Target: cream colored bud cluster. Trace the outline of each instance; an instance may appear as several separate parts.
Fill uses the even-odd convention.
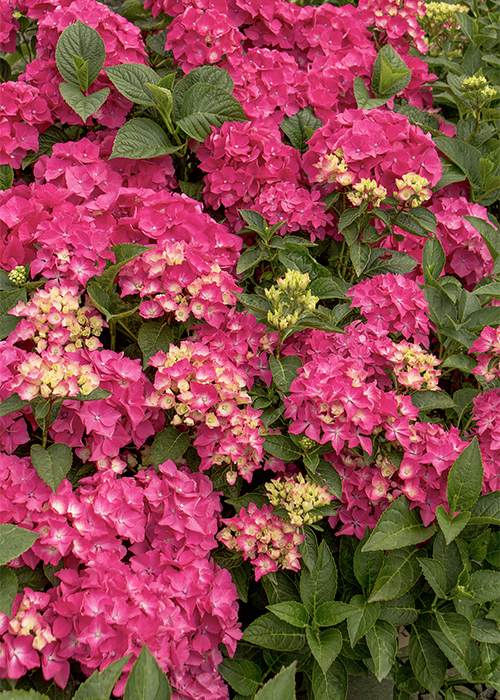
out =
[[[408,204],[413,208],[420,206],[425,201],[431,198],[432,192],[429,187],[430,181],[413,172],[402,175],[402,179],[396,179],[396,185],[398,189],[393,194],[402,204]]]
[[[91,306],[80,306],[80,300],[76,287],[54,285],[49,288],[38,289],[28,303],[20,301],[10,313],[17,316],[25,317],[27,321],[20,325],[17,330],[19,336],[18,340],[32,338],[35,343],[37,352],[47,351],[60,354],[62,351],[73,352],[85,347],[93,351],[102,345],[97,339],[105,324],[100,314]]]
[[[20,286],[25,283],[27,279],[27,274],[25,266],[16,266],[8,275],[9,280],[14,284]]]
[[[439,390],[438,381],[441,371],[435,368],[442,362],[433,355],[424,351],[419,345],[414,344],[404,341],[395,346],[396,354],[395,353],[396,362],[394,370],[400,384],[409,388],[419,390],[425,389],[434,391]]]
[[[461,90],[464,94],[477,95],[481,101],[486,102],[491,100],[499,96],[499,91],[488,84],[488,80],[481,74],[476,74],[473,76],[464,78],[461,85]]]
[[[320,171],[314,180],[317,182],[327,182],[331,184],[336,182],[342,186],[348,186],[354,181],[354,174],[348,170],[348,166],[344,159],[343,149],[339,148],[333,153],[322,156],[318,162],[314,166]]]
[[[283,508],[287,511],[291,524],[298,526],[309,525],[322,519],[323,515],[314,510],[323,506],[329,505],[333,497],[327,491],[327,487],[316,484],[305,479],[302,475],[298,474],[284,479],[276,478],[265,485],[270,503],[274,506]]]
[[[467,13],[469,10],[468,6],[457,4],[450,4],[446,2],[431,2],[426,5],[426,18],[432,23],[438,25],[456,23],[455,12]]]
[[[355,192],[349,192],[347,196],[349,200],[354,206],[358,206],[363,202],[373,203],[374,207],[379,207],[382,200],[386,198],[387,194],[387,190],[382,186],[377,184],[375,180],[366,178],[362,178],[360,182],[355,184],[352,188]]]
[[[264,291],[273,309],[267,313],[267,321],[271,325],[282,331],[296,324],[303,313],[309,311],[314,311],[319,299],[306,289],[310,281],[308,273],[302,273],[292,270],[287,270],[285,277],[277,280],[277,285]]]
[[[384,478],[390,478],[397,471],[397,467],[393,465],[386,455],[379,453],[378,454],[375,461],[376,466],[379,468],[381,473]]]
[[[46,399],[61,398],[89,394],[99,386],[99,379],[92,366],[77,360],[71,359],[71,355],[62,356],[44,352],[40,355],[33,353],[28,356],[26,360],[20,363],[17,369],[18,375],[11,381],[11,388],[18,393],[21,399],[29,401],[38,396]]]

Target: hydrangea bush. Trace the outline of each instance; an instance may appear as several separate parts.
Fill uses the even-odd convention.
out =
[[[101,698],[197,700],[251,699],[345,700],[350,677],[368,675],[393,681],[395,700],[428,693],[437,700],[462,700],[470,690],[500,689],[500,236],[497,218],[500,194],[500,15],[493,0],[452,4],[406,0],[364,0],[351,4],[272,0],[150,0],[129,2],[0,0],[0,700]]]

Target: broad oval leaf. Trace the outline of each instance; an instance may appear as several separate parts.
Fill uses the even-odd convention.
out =
[[[411,666],[416,678],[432,695],[436,696],[443,683],[447,668],[447,662],[446,658],[434,641],[429,633],[416,625],[412,625],[409,644],[409,657]]]
[[[88,85],[92,84],[98,76],[104,65],[106,54],[104,42],[96,30],[77,20],[76,22],[68,26],[61,34],[57,43],[55,55],[57,67],[62,77],[69,83],[79,88],[79,81],[76,67],[72,55],[76,56],[84,61],[88,61]]]
[[[397,641],[398,633],[395,627],[386,621],[382,620],[378,620],[366,633],[366,640],[374,665],[375,675],[380,683],[390,672],[394,663],[398,646]]]
[[[260,617],[249,625],[243,633],[243,640],[269,649],[273,649],[279,651],[294,651],[302,648],[305,643],[305,635],[299,632],[297,628],[281,620],[271,613],[269,613]]]
[[[130,657],[130,654],[115,661],[100,672],[96,670],[85,682],[80,685],[72,700],[90,700],[93,698],[100,698],[100,700],[109,700],[112,691]]]
[[[449,506],[452,511],[462,511],[471,508],[479,498],[482,488],[483,477],[484,471],[477,437],[475,437],[470,444],[459,456],[451,468],[448,475],[447,488],[447,497]]]
[[[297,378],[297,371],[303,364],[299,357],[291,355],[281,357],[278,359],[271,355],[269,359],[269,365],[273,376],[273,380],[280,390],[285,394],[289,392],[291,383]]]
[[[181,107],[181,117],[176,124],[187,134],[202,143],[211,133],[211,126],[219,127],[227,121],[235,121],[242,122],[248,121],[238,100],[226,91],[216,86],[198,82],[188,89],[183,99]]]
[[[172,692],[170,684],[165,674],[154,657],[149,651],[144,643],[142,649],[138,657],[133,666],[125,688],[123,700],[170,700]]]
[[[264,685],[255,695],[254,700],[295,700],[295,674],[297,661],[295,661],[287,667],[283,669],[273,678]]]
[[[306,630],[306,635],[309,646],[314,657],[324,673],[326,673],[328,669],[340,652],[342,645],[342,635],[339,630],[331,628],[318,632],[309,627]]]
[[[134,118],[127,122],[119,129],[114,142],[112,153],[109,159],[116,158],[141,159],[158,157],[169,154],[179,150],[180,146],[172,144],[166,133],[160,126],[150,119],[144,118]]]
[[[33,465],[38,475],[52,490],[54,494],[72,466],[72,449],[65,444],[61,443],[55,443],[45,450],[41,445],[35,444],[31,446],[31,457]]]
[[[312,572],[307,569],[302,569],[300,580],[300,586],[301,598],[310,615],[314,615],[318,607],[324,603],[334,599],[337,587],[337,572],[335,563],[331,553],[325,541],[323,541],[318,550],[318,555],[316,563]]]
[[[195,84],[199,82],[216,86],[231,94],[234,87],[234,83],[229,73],[225,70],[213,65],[207,65],[196,68],[191,71],[181,80],[177,84],[173,90],[172,96],[173,98],[173,116],[176,121],[181,118],[181,109],[184,98],[188,90]]]
[[[157,434],[152,445],[152,453],[153,463],[156,467],[168,460],[174,461],[179,459],[184,453],[190,445],[190,434],[187,432],[181,432],[170,426],[168,426]]]
[[[218,667],[218,671],[227,683],[238,693],[242,695],[252,695],[260,688],[262,675],[259,666],[249,660],[224,658]]]
[[[16,576],[13,569],[2,565],[0,568],[0,611],[10,618],[12,614],[12,607],[17,591],[18,584]]]
[[[434,534],[435,530],[434,526],[425,527],[415,510],[410,510],[408,499],[404,496],[400,496],[387,508],[381,516],[377,525],[362,550],[366,552],[380,550],[390,550],[424,542]]]
[[[29,549],[40,536],[40,534],[32,532],[26,529],[10,524],[0,524],[0,566],[6,565]]]
[[[325,674],[317,662],[314,663],[312,677],[312,685],[314,696],[314,700],[345,700],[347,695],[347,689],[348,679],[346,670],[344,664],[337,658],[330,666]]]
[[[134,63],[106,67],[106,73],[113,84],[122,95],[136,104],[151,105],[155,104],[156,100],[151,92],[145,85],[147,83],[158,84],[160,78],[156,72],[148,66]]]
[[[89,117],[99,110],[106,100],[110,92],[109,88],[103,88],[96,92],[86,96],[77,87],[70,83],[59,83],[59,90],[61,95],[65,101],[81,118],[84,124]]]
[[[267,606],[268,610],[282,620],[296,627],[302,628],[306,628],[310,620],[310,616],[305,606],[301,603],[294,601],[283,601],[285,602]]]

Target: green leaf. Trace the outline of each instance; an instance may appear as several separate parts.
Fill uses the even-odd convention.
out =
[[[297,371],[303,364],[300,358],[292,355],[284,356],[278,359],[272,354],[269,359],[269,366],[273,376],[273,380],[277,387],[285,394],[289,393],[291,384],[295,378],[297,378]]]
[[[404,496],[400,496],[383,512],[376,527],[363,548],[365,552],[380,550],[392,550],[426,541],[435,533],[435,526],[425,527],[417,514],[416,510],[410,510],[408,499]]]
[[[268,605],[266,608],[280,619],[296,627],[303,628],[308,627],[310,616],[305,606],[301,603],[294,601],[284,601],[284,602],[272,605]]]
[[[40,534],[34,533],[26,529],[10,524],[0,524],[0,566],[6,565],[29,549],[40,536]]]
[[[464,218],[480,233],[494,261],[500,253],[500,232],[492,225],[487,221],[479,217],[474,216],[464,215]]]
[[[312,680],[312,687],[314,695],[314,700],[346,700],[348,679],[346,670],[344,664],[337,658],[330,666],[325,674],[317,662],[313,665]]]
[[[7,190],[12,186],[14,177],[14,173],[13,169],[10,165],[6,164],[0,164],[0,190]]]
[[[12,614],[12,608],[17,591],[18,584],[16,576],[13,569],[2,565],[0,568],[0,612],[6,615],[10,618]]]
[[[405,547],[400,549],[392,550],[386,553],[383,565],[377,578],[375,586],[369,598],[369,602],[389,600],[399,597],[408,591],[416,582],[421,575],[421,571],[418,564],[417,551],[411,547]]]
[[[342,635],[340,631],[332,628],[317,632],[312,627],[307,627],[306,632],[307,641],[314,657],[325,674],[340,652],[342,645]]]
[[[27,302],[27,294],[26,289],[16,289],[11,291],[4,291],[0,292],[0,340],[4,340],[16,327],[20,320],[20,318],[8,313],[19,301]]]
[[[31,446],[31,455],[32,463],[39,477],[56,493],[60,484],[70,470],[72,463],[72,449],[65,444],[61,443],[56,443],[45,449],[36,443]]]
[[[388,601],[381,601],[381,607],[379,619],[387,621],[394,625],[408,625],[414,623],[418,616],[414,597],[410,593],[406,593],[398,598]]]
[[[299,549],[301,556],[301,562],[312,572],[316,563],[318,554],[318,548],[317,539],[314,530],[307,525],[303,527],[303,531],[305,538],[299,547]]]
[[[365,535],[357,547],[353,559],[353,571],[357,580],[362,587],[370,591],[373,587],[379,574],[383,564],[384,556],[382,551],[368,552],[363,552],[362,549],[370,535],[370,530],[367,528]]]
[[[429,558],[419,558],[418,562],[421,568],[425,578],[434,591],[438,598],[446,598],[446,573],[443,564],[439,561]]]
[[[106,398],[113,392],[98,387],[90,392],[90,393],[85,395],[79,394],[73,397],[65,397],[64,400],[73,400],[85,402],[97,400],[101,400]]]
[[[438,238],[432,237],[425,243],[423,250],[423,259],[422,263],[425,281],[428,282],[429,278],[438,279],[443,271],[446,262],[446,258],[443,247]]]
[[[156,104],[156,100],[152,93],[144,84],[149,83],[156,85],[159,83],[160,78],[156,72],[148,66],[134,63],[106,67],[106,73],[113,84],[122,95],[136,104],[149,105]]]
[[[395,627],[389,623],[383,620],[379,620],[366,632],[366,640],[374,665],[374,671],[379,683],[390,673],[395,660],[397,649],[397,637],[398,633]]]
[[[150,119],[144,118],[134,118],[127,122],[119,129],[114,142],[113,149],[110,159],[115,158],[143,159],[148,158],[152,158],[169,154],[179,150],[180,146],[172,144],[167,134],[160,126]]]
[[[438,409],[455,408],[456,406],[451,396],[442,390],[437,391],[429,390],[422,390],[411,394],[411,397],[413,405],[422,411],[426,411]]]
[[[295,680],[296,660],[287,667],[283,669],[273,678],[264,685],[255,695],[254,700],[295,700]]]
[[[110,92],[109,88],[103,88],[96,92],[86,96],[77,87],[70,83],[59,83],[59,90],[61,95],[65,101],[81,118],[84,124],[89,117],[99,110],[106,100]]]
[[[481,603],[497,600],[500,596],[500,572],[485,570],[474,572],[470,578],[466,588],[467,592],[471,595],[474,602]]]
[[[467,524],[470,518],[470,512],[465,511],[454,516],[450,516],[446,511],[443,505],[439,505],[436,511],[436,515],[439,526],[444,535],[446,542],[448,545],[457,537]]]
[[[466,510],[472,507],[476,502],[481,494],[484,470],[477,437],[475,437],[470,444],[459,456],[451,468],[448,475],[447,488],[447,496],[450,512]]]
[[[133,666],[125,688],[123,700],[170,700],[172,692],[170,684],[165,674],[154,657],[149,651],[144,643],[142,649],[138,657]]]
[[[6,399],[0,402],[0,418],[10,414],[21,410],[29,405],[29,401],[23,400],[17,394],[13,394]]]
[[[446,593],[454,588],[463,569],[463,564],[462,559],[457,541],[453,541],[447,546],[444,536],[442,532],[438,532],[433,544],[433,558],[443,564],[446,575]]]
[[[379,52],[373,68],[372,83],[372,89],[375,93],[377,97],[383,97],[387,99],[403,91],[410,81],[411,77],[411,73],[407,66],[391,46],[387,43]]]
[[[342,495],[342,483],[340,475],[330,462],[320,457],[319,463],[316,468],[315,473],[309,473],[309,476],[313,481],[321,486],[327,486],[327,491],[338,499],[340,499]]]
[[[446,658],[434,641],[428,631],[416,625],[412,625],[411,629],[409,645],[409,656],[411,667],[417,679],[432,695],[436,696],[444,681],[447,668],[447,663]]]
[[[380,610],[380,602],[368,602],[362,595],[356,595],[351,599],[349,604],[357,609],[355,613],[351,615],[347,618],[347,624],[349,639],[353,648],[357,643],[375,623],[379,616]]]
[[[259,688],[261,684],[262,675],[258,666],[249,660],[224,658],[218,667],[218,671],[227,683],[238,693],[242,695],[253,695]]]
[[[55,57],[58,70],[65,81],[76,87],[80,86],[77,70],[73,56],[77,57],[88,63],[88,83],[87,88],[95,81],[104,65],[106,54],[104,42],[97,31],[77,20],[74,24],[69,25],[61,34],[57,43]]]
[[[157,434],[153,442],[152,449],[152,457],[154,466],[157,467],[168,460],[176,461],[182,456],[189,446],[191,438],[189,432],[181,432],[170,426],[168,426]]]
[[[302,648],[305,642],[305,635],[299,632],[297,628],[281,620],[271,613],[269,613],[260,617],[249,625],[243,633],[242,640],[270,649],[274,649],[278,651],[295,651]]]
[[[0,693],[0,700],[50,700],[50,698],[46,695],[38,692],[32,689],[28,691],[21,689],[16,689],[14,690],[6,690]]]
[[[391,97],[385,97],[372,99],[370,96],[370,92],[366,86],[365,81],[360,77],[354,78],[353,86],[354,94],[358,109],[369,110],[378,107],[386,103]]]
[[[365,243],[361,243],[360,241],[354,241],[351,245],[349,250],[351,261],[352,262],[357,276],[360,277],[367,266],[369,262],[371,254],[371,249],[369,245]]]
[[[88,62],[73,54],[71,54],[77,75],[78,80],[81,91],[86,92],[88,89],[89,85]]]
[[[479,150],[469,144],[454,138],[445,136],[434,137],[434,142],[437,148],[445,154],[451,162],[460,167],[466,175],[473,187],[481,187],[481,177],[479,163],[481,155]]]
[[[242,274],[247,271],[252,269],[261,262],[261,260],[267,259],[266,252],[257,247],[253,247],[241,254],[238,260],[237,267],[237,274]]]
[[[312,281],[309,286],[311,293],[321,299],[345,299],[346,297],[339,284],[333,277],[321,277]]]
[[[470,524],[487,524],[500,525],[500,491],[496,491],[480,497],[472,509]]]
[[[491,298],[500,299],[500,283],[491,283],[483,285],[474,289],[472,293],[475,295],[480,295],[485,296]]]
[[[309,106],[300,110],[294,115],[290,117],[285,116],[280,125],[281,130],[288,136],[293,147],[303,153],[308,149],[306,143],[310,137],[305,130],[307,126],[312,132],[322,126],[321,120],[316,117],[312,108]]]
[[[286,462],[292,462],[301,458],[302,452],[289,438],[283,435],[267,435],[264,444],[264,449],[270,454]]]
[[[278,570],[272,578],[268,576],[264,576],[261,581],[267,597],[270,604],[275,604],[289,600],[300,601],[300,596],[293,580],[283,571]]]
[[[498,623],[493,620],[477,618],[473,620],[471,628],[471,636],[475,641],[484,642],[492,644],[500,644],[500,631]]]
[[[177,122],[181,117],[181,109],[184,98],[188,90],[195,84],[199,82],[216,86],[230,94],[232,93],[234,87],[234,83],[228,72],[216,66],[210,65],[205,65],[190,71],[183,79],[178,82],[173,91],[173,116]]]
[[[430,210],[423,207],[417,207],[402,214],[398,215],[397,224],[398,227],[406,231],[422,237],[428,237],[429,233],[434,234],[436,229],[437,221],[435,216]]]
[[[190,87],[184,96],[181,107],[181,117],[176,124],[187,134],[202,143],[211,133],[211,126],[221,127],[226,121],[234,121],[243,122],[247,120],[240,103],[227,91],[216,86],[204,83],[196,83]]]
[[[325,541],[323,541],[318,550],[318,557],[312,573],[307,569],[302,569],[300,580],[300,588],[301,598],[309,613],[314,616],[316,610],[321,604],[334,599],[337,587],[337,572],[335,563],[331,553]]]
[[[339,624],[350,616],[356,613],[357,608],[345,603],[337,601],[328,601],[318,606],[316,610],[315,617],[315,621],[319,627],[328,627],[335,626]]]
[[[441,368],[447,368],[458,369],[465,374],[469,375],[474,367],[478,364],[472,357],[464,354],[454,354],[445,359],[442,363]],[[455,394],[453,399],[456,404]]]
[[[90,700],[97,697],[101,700],[109,700],[112,691],[131,655],[130,654],[115,661],[105,668],[102,672],[96,671],[83,683],[78,688],[72,700]]]
[[[437,610],[435,613],[437,621],[441,631],[446,637],[450,643],[454,645],[459,653],[462,655],[471,637],[471,623],[464,616],[451,612],[446,612],[442,613]]]
[[[171,329],[167,324],[156,321],[147,321],[142,325],[138,335],[138,343],[143,355],[143,368],[145,369],[151,357],[161,350],[167,353],[170,345],[173,341],[173,334]]]
[[[468,681],[472,681],[472,676],[470,670],[465,662],[464,655],[464,650],[459,650],[448,638],[443,632],[436,630],[430,630],[430,634],[440,649],[452,664]]]

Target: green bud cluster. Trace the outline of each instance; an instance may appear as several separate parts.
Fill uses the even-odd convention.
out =
[[[15,285],[20,286],[25,283],[27,279],[27,274],[25,266],[18,266],[12,270],[8,275],[9,280]]]
[[[268,323],[282,332],[297,323],[301,314],[307,311],[314,311],[319,299],[311,294],[307,287],[310,281],[308,273],[302,273],[292,270],[288,270],[284,278],[278,279],[276,286],[264,291],[272,307],[267,316]]]
[[[446,2],[431,2],[426,5],[426,18],[432,23],[437,25],[448,24],[455,22],[455,12],[467,13],[469,9],[467,6],[458,4],[450,4]]]
[[[305,479],[302,475],[298,474],[284,479],[276,478],[265,485],[270,503],[276,507],[284,508],[287,512],[291,523],[297,526],[309,525],[323,518],[323,514],[312,511],[328,504],[332,501],[332,496],[328,494],[326,486],[321,486]]]
[[[303,436],[299,439],[299,443],[302,448],[305,452],[307,452],[312,448],[318,445],[317,444],[313,439],[312,439],[306,436]]]
[[[464,78],[461,85],[461,91],[466,94],[477,96],[481,101],[486,102],[491,100],[499,96],[499,93],[497,89],[490,86],[487,79],[479,73],[477,73],[473,76]]]

